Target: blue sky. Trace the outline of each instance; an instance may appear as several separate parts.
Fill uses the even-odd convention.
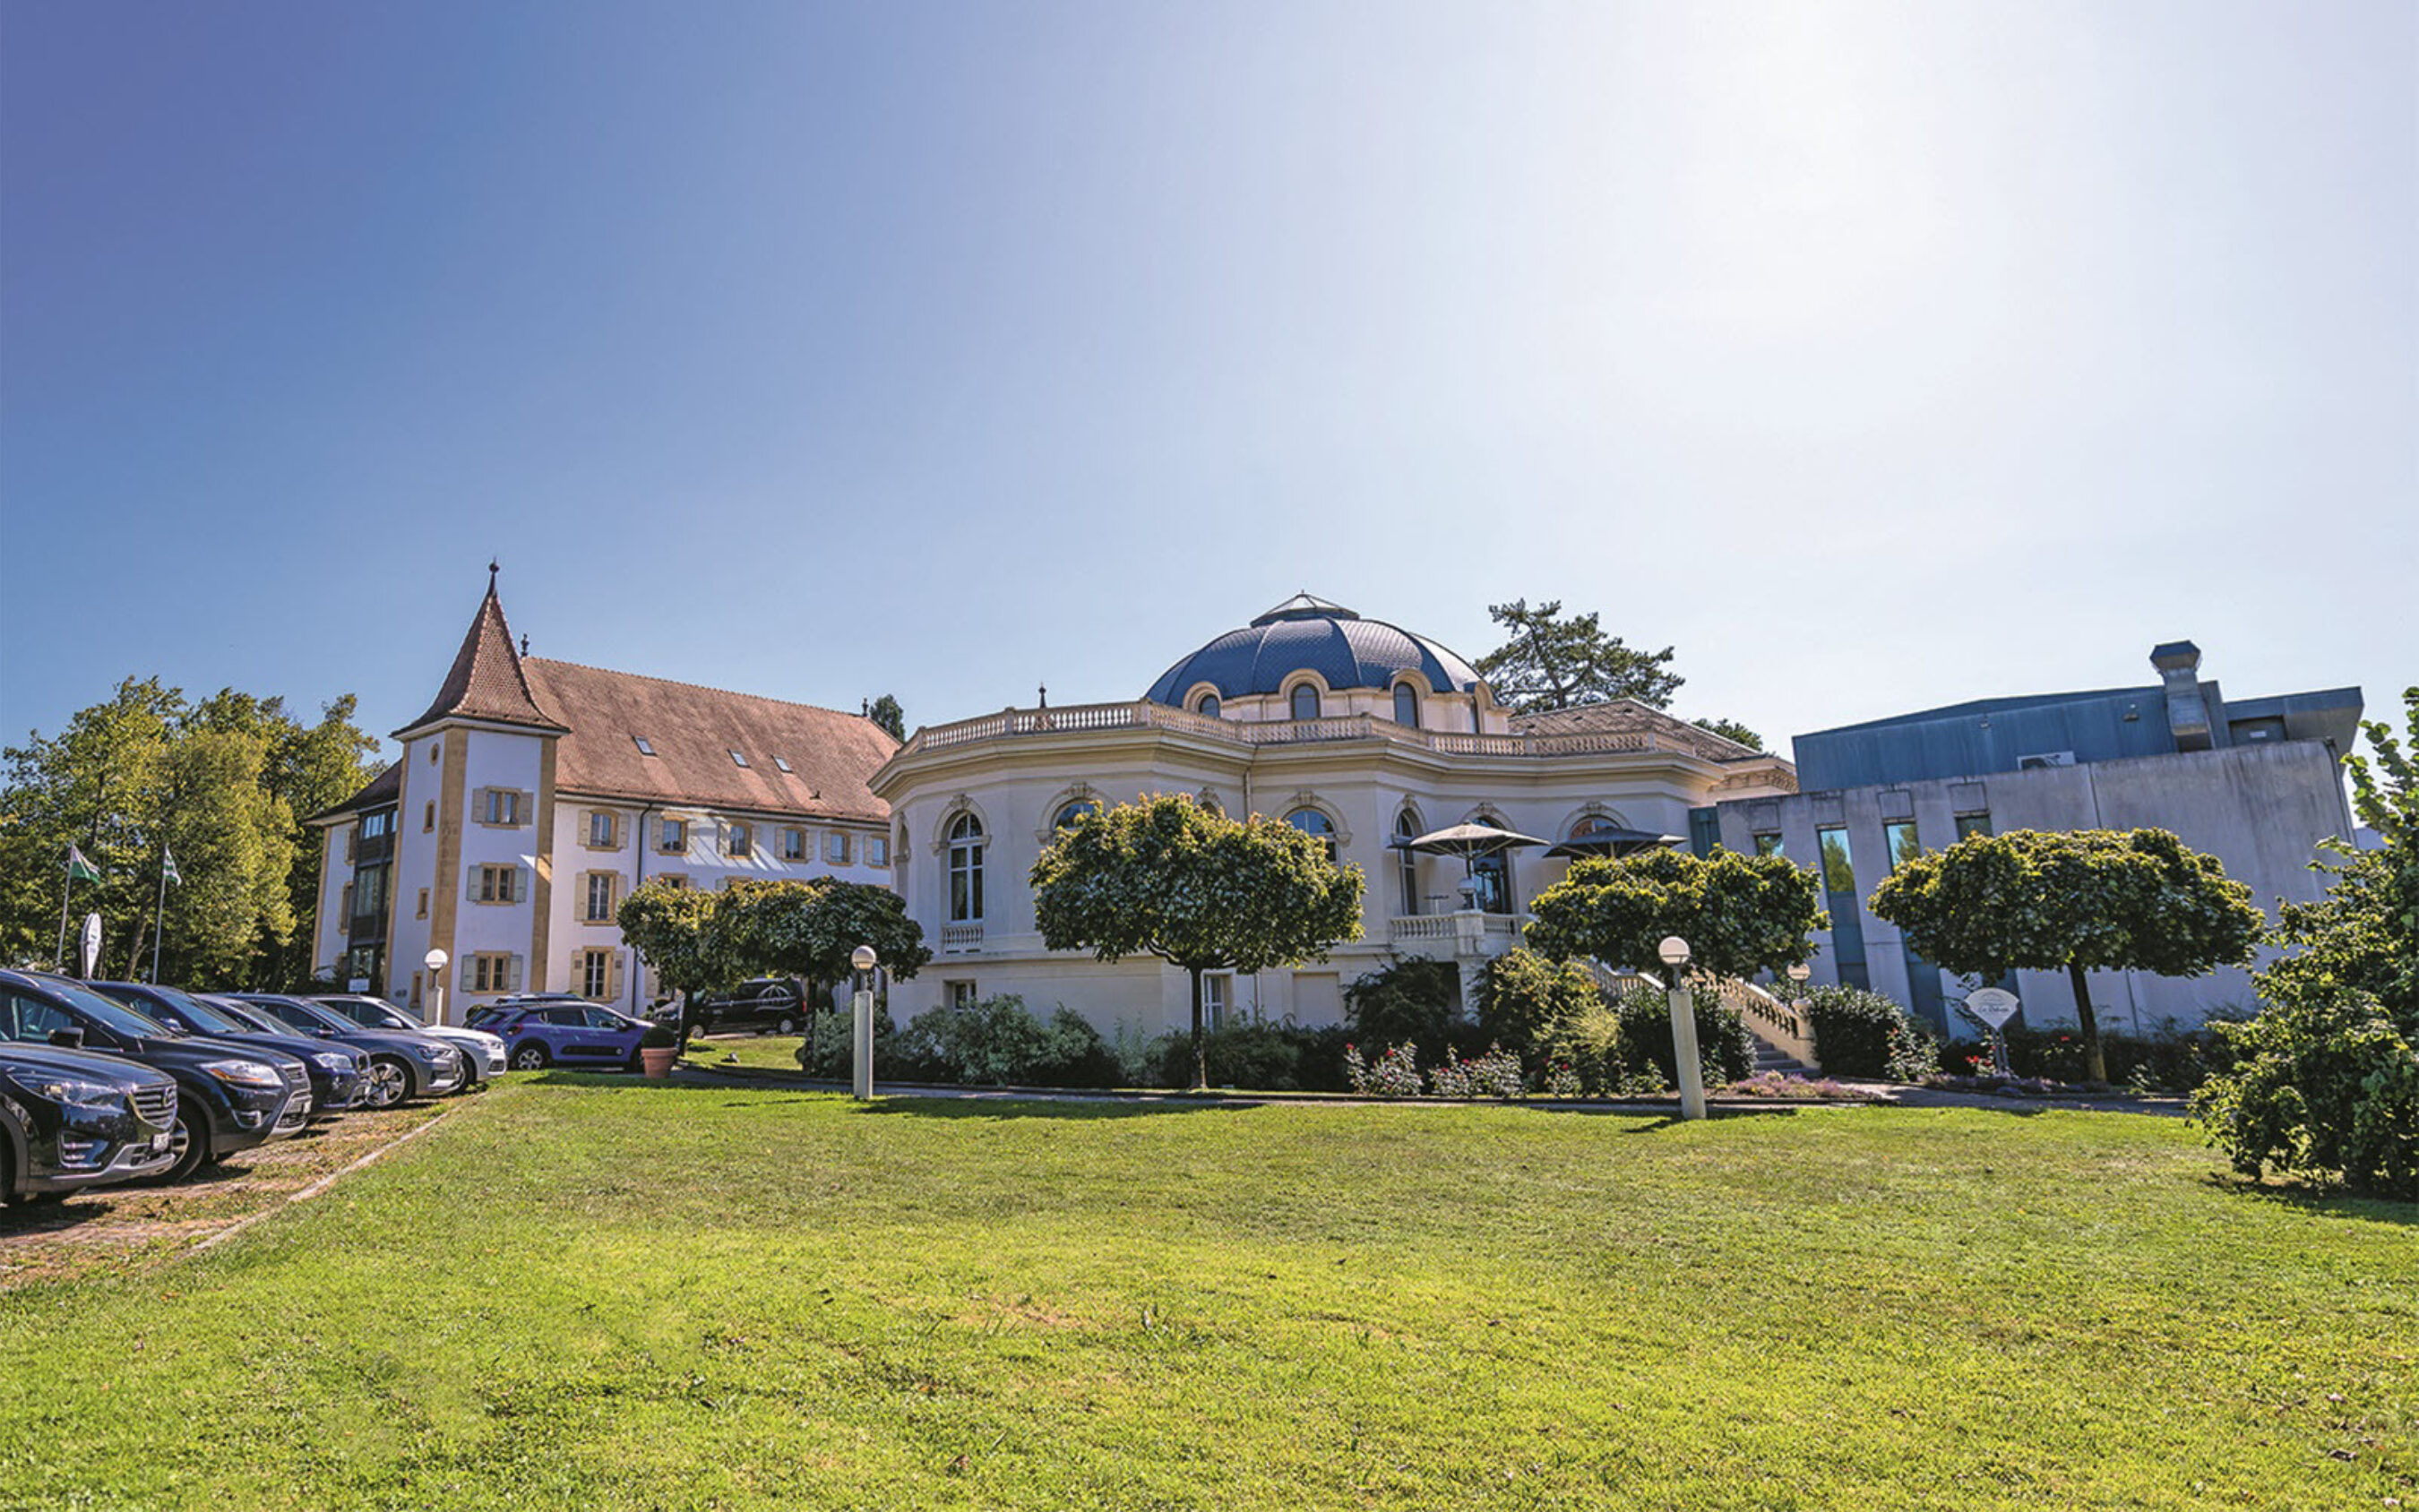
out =
[[[2235,696],[2360,683],[2380,716],[2419,669],[2419,10],[2406,4],[1317,5],[39,4],[0,3],[0,737],[50,730],[131,672],[318,702],[350,690],[381,733],[425,703],[499,557],[508,613],[543,655],[845,707],[889,689],[924,723],[1031,702],[1132,698],[1189,648],[1302,588],[1482,653],[1490,601],[1563,598],[1642,645],[1678,645],[1682,713],[1737,717],[1772,736],[1972,697],[2147,681],[2152,642],[2190,636]]]

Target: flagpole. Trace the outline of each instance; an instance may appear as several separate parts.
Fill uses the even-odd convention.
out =
[[[154,951],[150,980],[153,984],[158,985],[162,941],[161,933],[164,913],[164,894],[167,884],[168,856],[167,848],[163,843],[163,848],[158,899],[155,908]]]
[[[54,966],[65,975],[65,949],[72,886],[74,878],[72,857],[74,849],[71,844],[69,859],[64,864],[65,883],[63,889],[62,911],[58,948],[54,957]]]

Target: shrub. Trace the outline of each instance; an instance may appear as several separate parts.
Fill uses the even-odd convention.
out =
[[[1417,1046],[1405,1042],[1384,1050],[1376,1062],[1366,1062],[1356,1045],[1348,1043],[1343,1056],[1351,1090],[1359,1095],[1387,1098],[1418,1097],[1424,1085],[1417,1065]]]
[[[1560,963],[1521,947],[1487,962],[1477,984],[1477,1025],[1491,1041],[1528,1058],[1533,1069],[1542,1072],[1545,1059],[1538,1053],[1566,1032],[1568,1025],[1604,1003],[1606,994],[1585,968],[1574,962]]]
[[[1552,1095],[1608,1095],[1621,1084],[1627,1071],[1622,1050],[1623,1031],[1621,1014],[1606,994],[1598,990],[1574,1012],[1555,1020],[1530,1050],[1529,1062],[1535,1067],[1538,1086],[1548,1088],[1566,1081],[1575,1090]],[[1668,1014],[1663,1031],[1668,1042]]]
[[[1526,1095],[1526,1081],[1519,1057],[1497,1045],[1474,1059],[1450,1057],[1428,1075],[1432,1093],[1439,1098],[1518,1100]]]
[[[793,1057],[807,1074],[835,1080],[846,1080],[852,1072],[852,1013],[825,1008],[815,1011]],[[891,1079],[924,1079],[918,1068],[902,1067],[897,1053],[898,1030],[886,1009],[877,1000],[872,1016],[876,1075]]]
[[[1937,1052],[1931,1038],[1898,1003],[1883,995],[1849,986],[1821,986],[1807,993],[1807,1011],[1821,1068],[1826,1075],[1918,1082],[1936,1069]]]
[[[1019,1085],[1097,1088],[1117,1084],[1117,1061],[1099,1031],[1079,1015],[1060,1006],[1046,1024],[1035,1018],[1016,995],[1001,995],[963,1007],[939,1007],[917,1015],[898,1037],[894,1057],[898,1075],[969,1085]]]
[[[1651,1068],[1669,1085],[1677,1081],[1668,995],[1663,990],[1642,985],[1623,995],[1616,1006],[1619,1023],[1618,1062],[1624,1082]],[[1753,1040],[1738,1011],[1724,1005],[1713,991],[1699,988],[1691,993],[1703,1081],[1708,1086],[1721,1086],[1747,1078],[1753,1072]]]
[[[1210,1085],[1257,1090],[1343,1090],[1346,1083],[1338,1072],[1339,1057],[1349,1036],[1341,1028],[1310,1029],[1261,1021],[1244,1021],[1205,1033],[1204,1047]],[[1191,1034],[1179,1031],[1153,1041],[1148,1056],[1151,1083],[1163,1088],[1183,1088],[1193,1086],[1194,1065]]]
[[[2194,1099],[2193,1113],[2241,1174],[2257,1177],[2267,1165],[2298,1176],[2339,1175],[2353,1191],[2403,1198],[2419,1198],[2419,1048],[2377,1000],[2353,993],[2293,994],[2247,1024],[2225,1026],[2224,1034],[2241,1058],[2230,1073],[2211,1078]]]
[[[1394,1044],[1407,1041],[1425,1046],[1441,1045],[1466,1027],[1458,1011],[1459,970],[1452,963],[1414,957],[1404,959],[1359,978],[1345,989],[1346,1025],[1357,1041]]]
[[[2150,1036],[2103,1034],[2101,1046],[2112,1084],[2175,1092],[2190,1092],[2234,1064],[2238,1052],[2215,1025],[2187,1033],[2168,1030]],[[2086,1043],[2075,1030],[2011,1026],[2003,1031],[2011,1070],[2018,1078],[2080,1084],[2088,1078]],[[1939,1066],[1954,1075],[1990,1070],[1987,1046],[1974,1041],[1958,1041],[1936,1048]]]

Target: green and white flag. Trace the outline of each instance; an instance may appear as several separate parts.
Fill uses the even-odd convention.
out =
[[[172,851],[163,845],[162,857],[162,874],[164,881],[181,886],[182,879],[174,858]]]
[[[67,864],[69,875],[71,881],[77,880],[97,883],[102,880],[100,872],[88,860],[77,846],[71,842]]]

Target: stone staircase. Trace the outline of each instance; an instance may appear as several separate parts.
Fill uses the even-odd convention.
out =
[[[1739,1011],[1754,1041],[1754,1072],[1771,1072],[1810,1078],[1821,1074],[1810,1029],[1796,1011],[1756,985],[1733,979],[1715,979],[1716,990],[1724,1003]],[[1585,966],[1600,984],[1617,993],[1641,980],[1654,980],[1610,970],[1591,960]]]

